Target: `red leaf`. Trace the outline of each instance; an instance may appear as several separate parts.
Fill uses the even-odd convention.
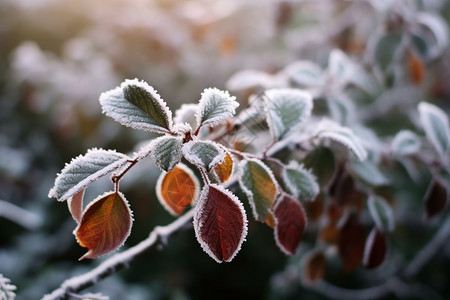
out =
[[[127,202],[121,193],[109,192],[97,198],[90,203],[86,209],[82,217],[81,222],[74,233],[75,233],[78,243],[89,250],[80,260],[86,258],[97,258],[103,255],[116,250],[120,247],[129,235],[132,223],[132,216]]]
[[[379,266],[384,260],[386,255],[387,249],[387,243],[386,238],[381,232],[374,228],[369,235],[367,239],[364,251],[363,261],[363,265],[367,268],[375,268]]]
[[[158,199],[165,209],[174,216],[178,216],[182,214],[187,206],[192,204],[198,196],[199,192],[199,183],[197,178],[194,174],[188,167],[181,163],[179,163],[172,171],[160,173],[161,174],[157,182],[156,191]]]
[[[282,194],[278,200],[274,208],[275,226],[275,240],[280,249],[285,253],[289,255],[295,254],[301,241],[303,233],[307,224],[307,218],[304,210],[300,202],[286,194]]]
[[[222,187],[214,184],[204,186],[199,200],[197,204],[193,223],[196,237],[205,252],[209,254],[213,259],[220,263],[224,261],[228,262],[232,260],[239,250],[247,234],[247,218],[242,204],[236,196]]]
[[[437,215],[444,210],[447,204],[447,197],[448,195],[445,186],[440,183],[439,180],[433,180],[430,185],[424,199],[425,202],[426,216],[427,221]]]
[[[319,280],[323,278],[325,272],[326,258],[322,250],[314,250],[306,255],[303,260],[302,264],[303,268],[303,277],[306,284],[313,284]]]
[[[340,230],[338,240],[338,248],[339,254],[343,264],[345,270],[348,272],[355,270],[360,264],[362,260],[364,251],[365,243],[365,236],[364,229],[360,223],[356,215],[351,215]]]
[[[72,216],[77,223],[78,224],[80,223],[82,215],[83,204],[83,200],[85,189],[82,189],[77,193],[67,200],[69,210]]]

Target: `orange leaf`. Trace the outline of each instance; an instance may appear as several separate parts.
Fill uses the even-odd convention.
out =
[[[199,183],[197,178],[194,174],[188,167],[181,163],[179,163],[171,172],[163,172],[158,179],[156,189],[158,199],[165,209],[174,216],[178,216],[182,214],[187,206],[192,204],[198,196],[199,192]]]
[[[425,68],[424,64],[421,59],[417,54],[412,51],[408,51],[408,70],[410,78],[413,84],[418,85],[422,83],[425,76],[426,69]]]
[[[230,177],[233,171],[233,166],[234,166],[232,157],[231,157],[230,153],[226,152],[226,155],[224,160],[222,164],[217,165],[214,169],[215,173],[221,182],[226,182]]]
[[[303,277],[306,284],[313,284],[319,280],[323,278],[325,272],[326,260],[325,255],[322,250],[313,250],[307,254],[304,258],[302,262],[303,270]]]
[[[88,252],[79,259],[88,258],[96,258],[116,250],[121,246],[128,236],[130,232],[132,223],[132,215],[127,201],[121,193],[113,192],[109,192],[97,198],[90,203],[83,214],[81,221],[75,232],[78,243],[83,247],[88,248]]]

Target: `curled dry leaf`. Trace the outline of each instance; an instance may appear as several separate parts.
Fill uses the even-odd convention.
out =
[[[275,226],[275,240],[280,249],[285,253],[289,255],[295,254],[301,241],[302,236],[307,224],[307,217],[301,203],[289,195],[283,193],[277,201],[274,208]]]
[[[364,252],[363,261],[363,265],[367,268],[375,268],[379,266],[384,260],[386,255],[387,249],[387,243],[385,235],[376,228],[374,228],[369,235],[366,242]]]
[[[220,264],[223,261],[229,262],[233,259],[239,250],[247,234],[247,218],[242,204],[237,197],[228,190],[215,184],[204,186],[199,200],[196,206],[193,220],[195,233],[197,239],[204,251]]]
[[[82,247],[88,248],[88,252],[79,259],[88,258],[96,258],[116,250],[122,245],[130,233],[133,219],[132,214],[127,201],[121,192],[109,192],[97,198],[90,203],[83,214],[79,225],[74,232],[78,242]]]
[[[166,210],[174,216],[178,216],[182,214],[187,206],[193,204],[198,197],[200,188],[199,182],[197,178],[194,174],[188,167],[181,163],[179,163],[171,172],[162,172],[158,180],[156,187],[157,198]]]

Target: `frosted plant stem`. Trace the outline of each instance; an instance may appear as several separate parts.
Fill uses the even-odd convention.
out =
[[[182,230],[191,220],[193,216],[193,209],[192,209],[171,223],[165,226],[156,226],[147,238],[136,245],[126,250],[111,257],[87,273],[76,276],[66,280],[55,290],[49,294],[45,295],[41,300],[49,300],[66,299],[71,292],[78,292],[97,283],[101,280],[115,273],[122,268],[127,267],[135,258],[156,246],[161,242],[164,242],[173,234]]]

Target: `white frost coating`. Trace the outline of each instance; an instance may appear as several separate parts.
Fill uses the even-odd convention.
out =
[[[382,231],[387,231],[392,232],[395,226],[393,212],[390,206],[386,201],[386,200],[378,196],[372,196],[368,198],[367,203],[369,210],[370,214],[372,217],[378,229]],[[378,208],[382,209],[380,212]],[[383,221],[384,218],[387,221]]]
[[[188,132],[192,132],[192,128],[190,124],[188,123],[178,123],[173,126],[172,131],[174,134],[183,135]]]
[[[291,80],[297,84],[308,87],[311,86],[318,86],[322,84],[323,78],[323,70],[317,65],[310,61],[302,60],[300,61],[296,61],[292,63],[285,67],[284,71]]]
[[[291,192],[293,196],[297,198],[298,200],[303,199],[313,201],[315,197],[319,192],[319,186],[316,177],[312,174],[311,170],[305,169],[304,166],[299,164],[295,161],[290,161],[288,165],[283,169],[282,174],[283,180],[288,188]],[[294,171],[296,173],[297,179],[301,179],[300,182],[297,181],[292,178],[288,174],[288,170]]]
[[[249,89],[253,89],[257,90],[262,89],[272,88],[274,84],[274,78],[270,75],[261,71],[255,70],[242,70],[232,75],[229,79],[226,84],[227,89],[234,91],[243,91]]]
[[[195,128],[197,124],[196,123],[196,112],[197,112],[199,108],[199,104],[190,103],[188,104],[182,104],[180,108],[175,111],[175,115],[173,120],[175,124],[187,123],[193,128]]]
[[[312,97],[310,93],[297,89],[292,89],[284,88],[282,89],[272,89],[265,92],[264,100],[269,126],[273,135],[277,139],[281,139],[296,129],[310,116],[313,106]]]
[[[182,148],[182,153],[186,160],[195,165],[205,168],[208,172],[216,166],[224,161],[226,153],[217,143],[210,141],[193,140],[184,144]]]
[[[203,216],[205,203],[207,201],[210,188],[214,188],[225,194],[228,197],[237,205],[242,215],[243,221],[243,228],[242,233],[239,239],[238,245],[233,253],[228,260],[224,260],[229,263],[236,255],[240,251],[242,243],[244,242],[247,235],[248,229],[248,222],[246,214],[243,205],[239,199],[230,191],[219,185],[215,184],[210,185],[205,185],[202,190],[200,197],[194,211],[193,224],[196,237],[202,248],[209,256],[213,258],[216,262],[221,263],[222,261],[217,258],[211,250],[207,243],[201,238],[201,229],[203,225],[201,221],[201,217]]]
[[[75,158],[68,164],[66,164],[61,173],[57,175],[54,186],[49,192],[48,197],[55,197],[58,201],[62,201],[66,200],[95,181],[111,172],[120,168],[126,164],[129,159],[125,154],[119,153],[113,150],[106,150],[93,148],[88,150],[86,155],[81,155]]]
[[[125,126],[137,129],[160,133],[168,133],[171,131],[173,123],[172,118],[172,113],[164,100],[163,101],[155,89],[143,81],[136,79],[131,80],[127,79],[120,86],[112,90],[102,93],[99,100],[102,107],[102,112],[116,121]],[[163,112],[164,117],[168,125],[167,128],[158,123],[141,109],[125,99],[124,93],[124,89],[130,86],[135,86],[143,89],[147,92],[152,95]]]
[[[276,183],[276,180],[272,170],[259,160],[257,159],[249,158],[251,159],[246,159],[241,161],[240,163],[240,167],[239,169],[240,173],[238,177],[239,179],[239,183],[241,188],[248,198],[254,217],[259,220],[259,215],[256,208],[253,192],[246,186],[242,179],[243,177],[244,170],[249,162],[253,162],[257,164],[264,169],[264,170],[269,176],[272,181],[275,185],[276,191],[276,195],[280,192]],[[262,220],[260,221],[264,221],[266,220]]]
[[[407,130],[403,130],[398,132],[392,141],[391,148],[393,153],[397,155],[407,155],[415,153],[420,150],[421,144],[420,140],[416,134],[411,131]]]
[[[172,216],[176,216],[177,217],[178,215],[167,203],[164,199],[161,192],[162,190],[162,184],[167,173],[167,172],[163,171],[160,175],[157,181],[156,186],[156,194],[158,199],[160,203]],[[200,184],[198,179],[195,175],[192,170],[182,163],[178,163],[177,167],[181,169],[193,180],[195,187],[195,193],[193,201],[191,205],[192,206],[194,206],[197,201],[198,198],[200,193]]]
[[[182,150],[181,152],[182,144],[182,137],[166,136],[162,136],[152,141],[149,146],[149,153],[153,160],[156,166],[158,166],[161,170],[168,171],[172,170],[182,158]]]
[[[436,39],[437,44],[430,56],[434,58],[440,55],[447,49],[449,42],[449,36],[448,27],[446,21],[439,15],[434,13],[422,12],[417,12],[414,17],[417,22],[427,27],[434,35]]]
[[[124,239],[123,240],[119,246],[105,255],[113,252],[117,250],[121,247],[122,247],[128,237],[129,237],[134,219],[133,213],[131,209],[128,201],[123,194],[119,191],[118,194],[120,197],[124,202],[129,214],[130,218],[130,225]],[[86,207],[83,213],[81,220],[83,220],[83,218],[86,213],[90,208],[93,204],[108,196],[117,193],[113,191],[109,191],[99,196],[90,202]],[[78,239],[76,234],[79,228],[82,224],[81,221],[77,226],[73,232],[73,234],[74,234],[78,244],[80,244],[80,242]],[[91,250],[90,250],[79,259],[81,259],[89,254]]]
[[[420,120],[423,127],[425,131],[427,137],[432,144],[440,155],[444,156],[449,148],[450,140],[450,134],[449,121],[448,117],[445,112],[438,107],[432,104],[426,102],[422,102],[418,104],[418,108],[420,115]]]
[[[353,152],[360,161],[364,161],[367,157],[367,152],[360,140],[353,132],[350,128],[344,127],[333,121],[325,119],[320,122],[317,129],[315,134],[319,139],[323,139],[328,138],[337,142],[340,143]]]
[[[12,285],[10,279],[5,277],[1,274],[0,275],[0,299],[3,300],[14,300],[16,295],[15,294],[13,291],[17,290],[16,286]]]
[[[235,111],[239,104],[234,96],[230,96],[229,91],[222,91],[216,88],[208,88],[203,91],[199,104],[198,110],[196,114],[197,121],[197,125],[200,126],[201,125],[214,126],[227,119],[231,118],[235,113]]]

